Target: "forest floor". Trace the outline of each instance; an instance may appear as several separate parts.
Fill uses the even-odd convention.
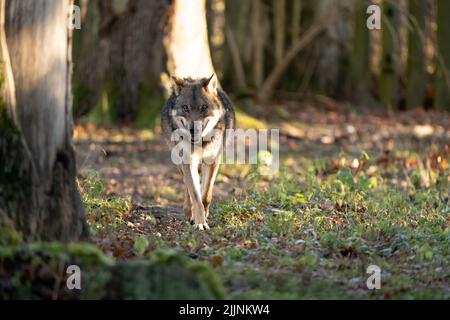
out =
[[[107,254],[119,260],[139,259],[156,249],[171,249],[210,264],[223,281],[229,298],[250,299],[368,298],[373,299],[421,298],[450,299],[450,199],[450,120],[448,114],[428,113],[419,110],[389,115],[371,112],[350,112],[346,108],[334,109],[305,107],[302,111],[274,106],[277,111],[270,122],[239,116],[241,126],[280,128],[280,171],[273,177],[261,175],[258,166],[223,165],[217,180],[210,219],[211,230],[204,232],[195,231],[185,219],[182,210],[184,190],[178,171],[170,160],[170,153],[157,131],[122,128],[99,128],[91,124],[76,125],[75,140],[79,170],[79,183],[94,241]],[[367,269],[371,264],[381,268],[381,290],[369,290],[366,285]],[[256,118],[267,119],[272,110],[263,110]]]

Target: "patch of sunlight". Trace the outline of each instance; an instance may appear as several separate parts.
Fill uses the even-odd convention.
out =
[[[153,140],[155,135],[153,131],[148,129],[144,129],[146,130],[141,130],[139,135],[140,137],[140,139],[147,141],[151,141]]]
[[[182,196],[175,188],[168,186],[164,186],[160,188],[159,189],[158,196],[161,198],[171,201],[180,201]]]
[[[246,113],[239,110],[236,110],[236,126],[237,128],[246,129],[264,129],[268,128],[268,125],[263,121],[257,119],[251,116]]]

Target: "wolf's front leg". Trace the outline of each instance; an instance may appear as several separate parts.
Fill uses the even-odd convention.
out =
[[[219,161],[215,160],[217,161],[212,164],[202,164],[202,179],[201,183],[202,195],[202,201],[205,209],[206,219],[209,215],[209,208],[212,200],[213,188],[218,172],[220,166]]]
[[[194,219],[193,212],[192,204],[191,200],[187,187],[185,187],[185,196],[184,200],[183,209],[185,215],[189,222],[194,223]]]
[[[209,227],[206,221],[206,216],[204,207],[202,202],[200,182],[200,177],[198,171],[198,164],[194,163],[190,164],[184,164],[180,166],[183,172],[184,182],[189,194],[192,204],[194,223],[194,227],[200,230],[209,229]]]
[[[184,196],[183,211],[187,220],[192,224],[194,223],[194,218],[192,204],[191,198],[186,184],[185,185],[184,191]],[[184,181],[184,175],[183,170],[181,166],[178,167],[180,173],[183,178],[183,183]]]

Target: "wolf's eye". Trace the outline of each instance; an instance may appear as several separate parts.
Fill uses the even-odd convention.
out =
[[[182,108],[183,112],[188,113],[189,111],[189,107],[187,105],[183,105]]]
[[[200,108],[201,112],[206,112],[208,108],[208,106],[206,105],[202,105]]]

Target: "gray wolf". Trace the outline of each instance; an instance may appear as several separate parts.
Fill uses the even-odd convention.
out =
[[[171,77],[174,83],[172,93],[162,111],[161,124],[163,135],[170,146],[174,147],[177,143],[172,140],[174,132],[181,132],[183,137],[180,143],[190,148],[183,149],[183,158],[188,159],[177,166],[183,177],[185,188],[185,197],[183,209],[187,219],[199,230],[210,229],[207,222],[212,196],[214,183],[219,169],[223,148],[227,142],[227,130],[235,128],[235,113],[231,101],[223,90],[218,87],[217,80],[214,75],[209,78],[196,79]]]

